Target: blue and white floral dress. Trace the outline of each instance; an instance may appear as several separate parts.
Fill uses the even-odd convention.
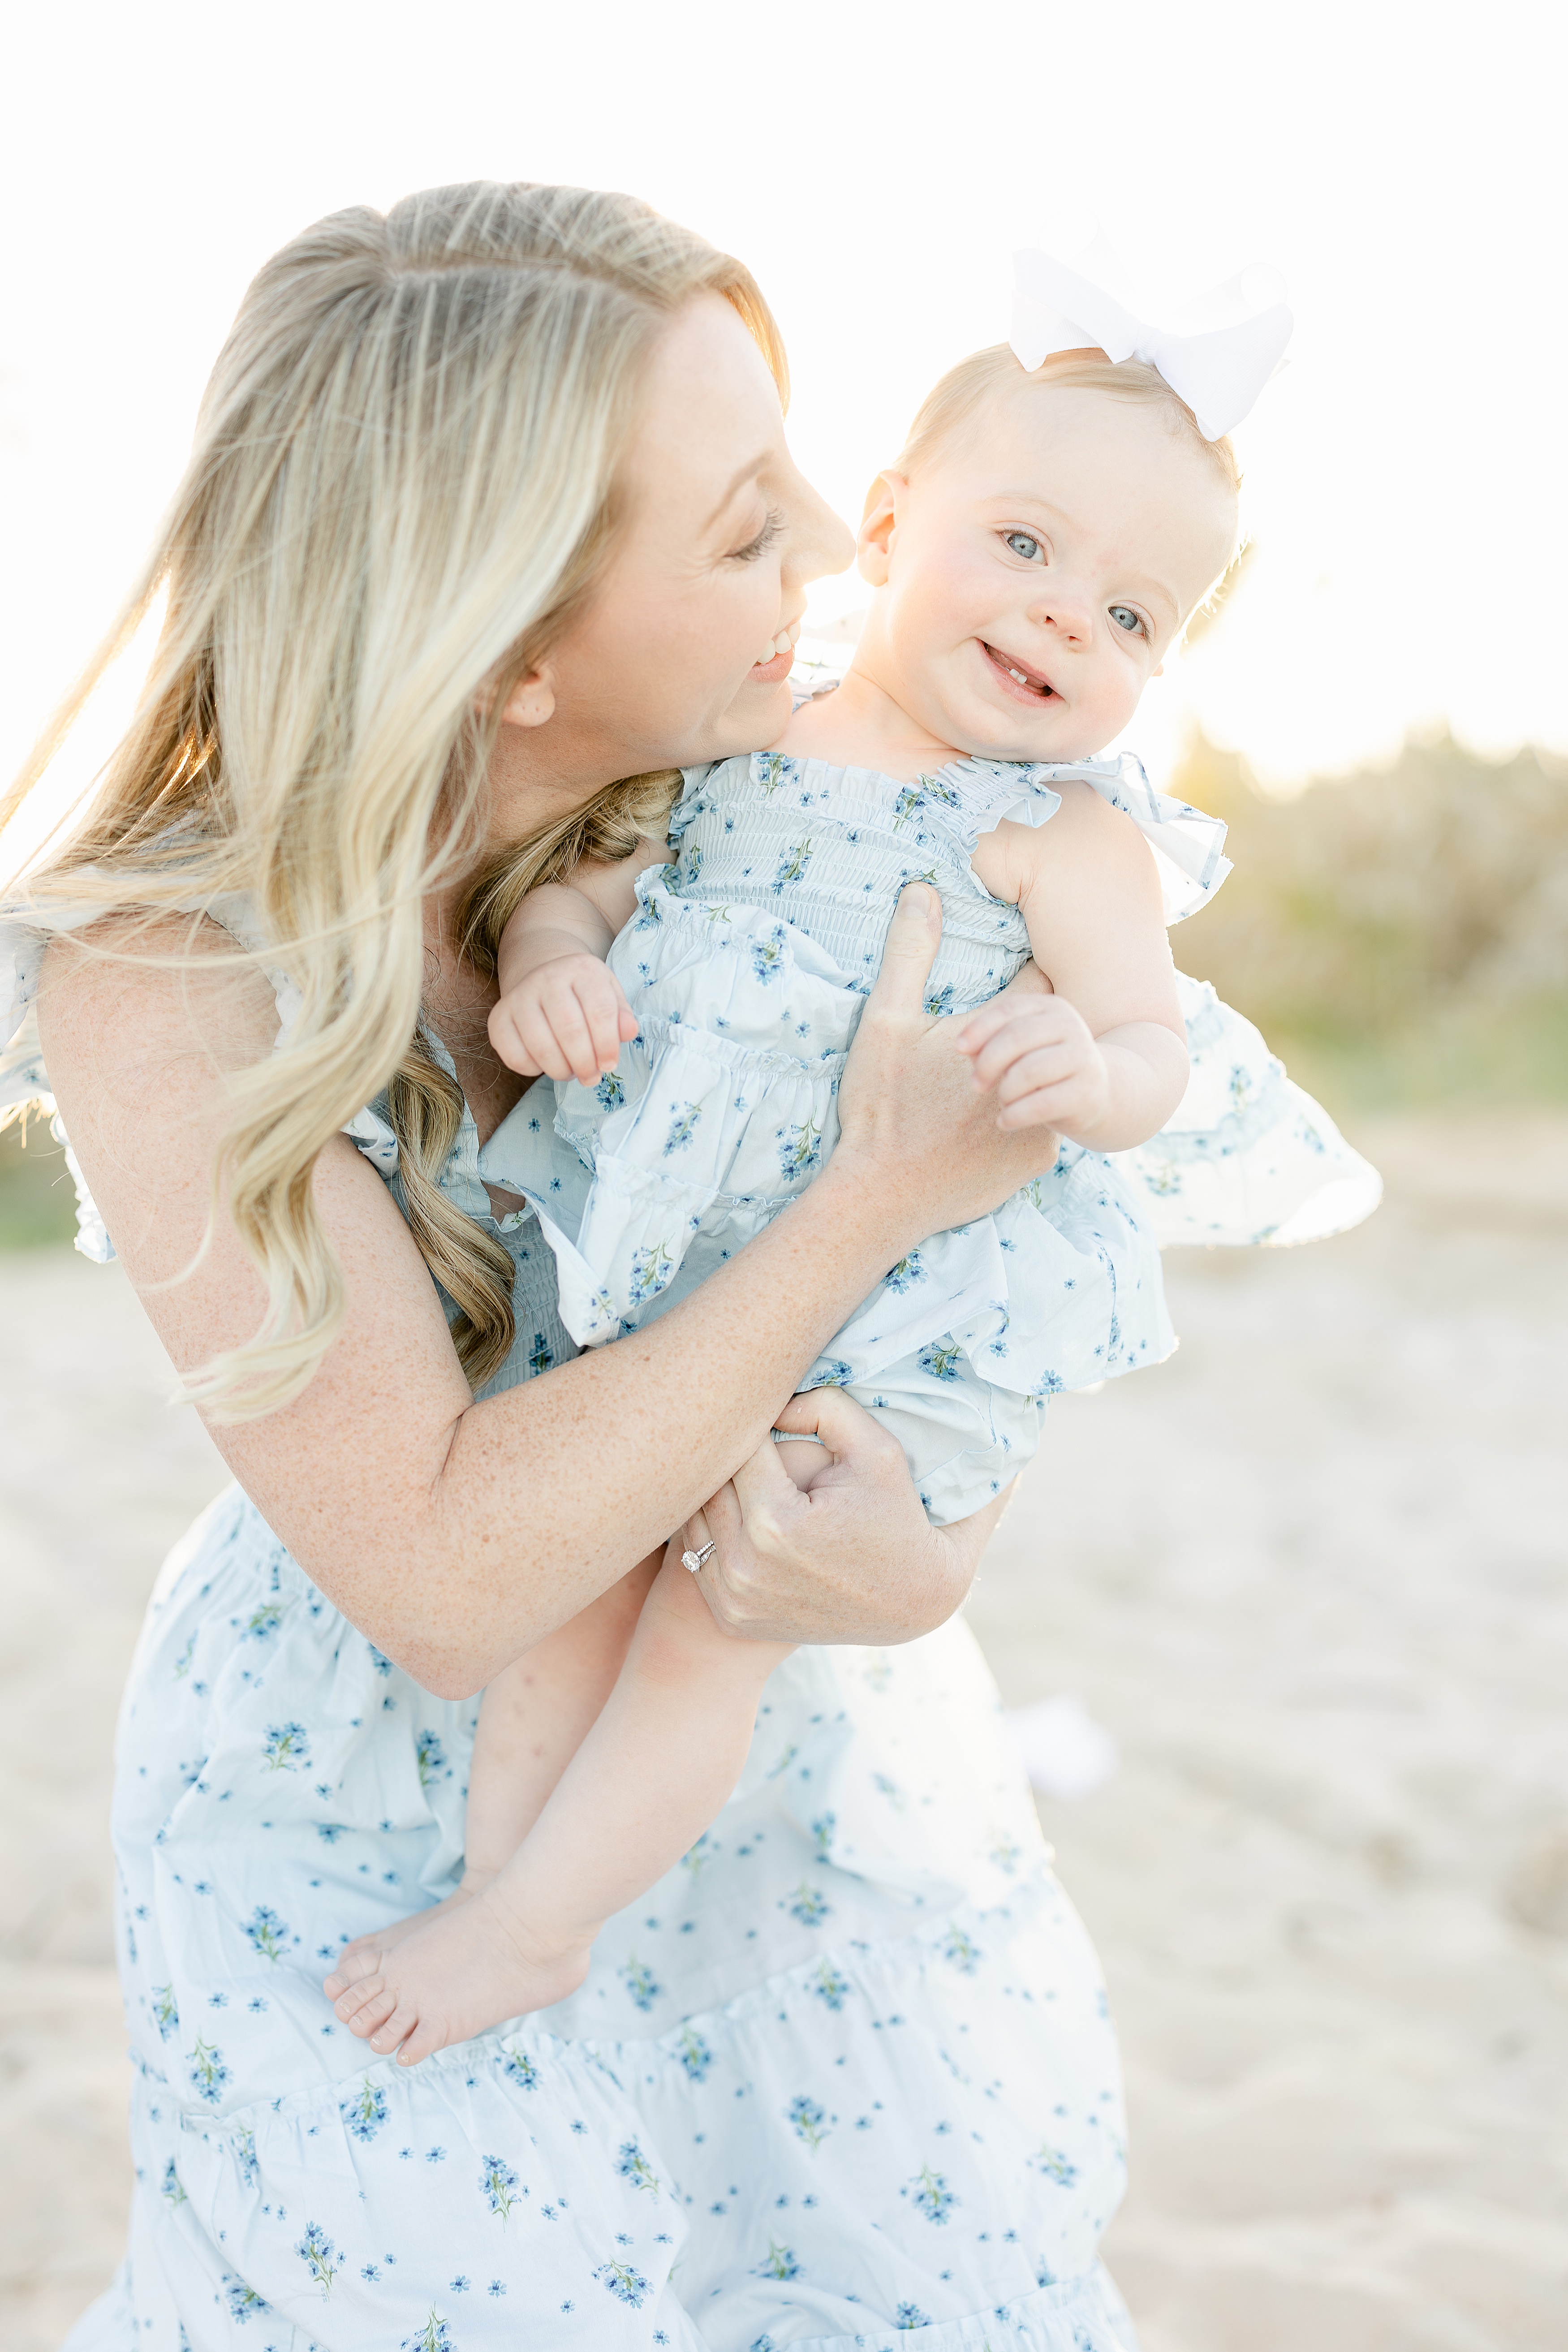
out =
[[[600,1935],[587,1983],[570,2000],[405,2070],[370,2054],[333,2017],[319,1981],[346,1939],[449,1892],[458,1870],[476,1703],[435,1699],[374,1647],[315,1586],[237,1487],[201,1517],[160,1575],[122,1704],[113,1811],[120,1955],[131,2043],[135,2181],[128,2256],[111,2288],[72,2332],[69,2352],[1129,2352],[1134,2338],[1096,2249],[1123,2188],[1122,2109],[1115,2043],[1094,1954],[1054,1877],[985,1667],[962,1622],[900,1649],[803,1649],[770,1678],[741,1785],[698,1846]],[[574,1351],[557,1317],[554,1260],[528,1213],[493,1224],[481,1179],[495,1172],[466,1119],[442,1181],[454,1201],[500,1234],[515,1260],[518,1343],[491,1390],[529,1379]],[[18,1017],[31,997],[45,940],[34,917],[0,928],[0,976],[15,969]],[[397,1148],[382,1106],[369,1106],[346,1129],[397,1195]],[[0,1099],[37,1097],[47,1079],[24,1045]],[[397,1527],[369,1522],[365,1549],[395,1553]],[[82,1237],[90,1255],[111,1254],[89,1206]]]
[[[1131,756],[1047,767],[968,758],[907,783],[871,771],[772,752],[689,771],[670,830],[679,862],[639,877],[637,910],[608,957],[640,1024],[615,1070],[592,1086],[558,1084],[552,1122],[534,1088],[490,1141],[491,1164],[534,1204],[560,1266],[563,1320],[582,1346],[615,1338],[668,1309],[801,1192],[835,1147],[838,1082],[901,886],[921,878],[941,893],[944,925],[926,1003],[933,1014],[971,1011],[1015,978],[1030,953],[1023,913],[989,894],[971,863],[979,838],[1005,819],[1040,827],[1057,814],[1065,780],[1083,781],[1142,830],[1156,857],[1172,921],[1205,904],[1228,871],[1222,824],[1154,792]],[[1274,1242],[1341,1229],[1375,1204],[1378,1181],[1314,1104],[1291,1085],[1255,1029],[1200,983],[1179,979],[1193,1068],[1185,1098],[1165,1130],[1141,1150],[1106,1157],[1064,1142],[1053,1169],[984,1219],[931,1237],[897,1264],[824,1350],[802,1387],[842,1386],[901,1441],[930,1517],[944,1524],[976,1511],[1034,1454],[1047,1398],[1161,1360],[1174,1346],[1159,1266],[1162,1242]]]

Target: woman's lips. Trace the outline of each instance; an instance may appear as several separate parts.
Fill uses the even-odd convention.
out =
[[[1000,684],[1016,698],[1037,708],[1045,700],[1056,698],[1056,690],[1043,675],[1003,654],[982,640],[982,649]]]
[[[749,673],[749,682],[766,685],[772,685],[782,682],[788,677],[794,666],[795,657],[793,646],[774,655],[766,664],[754,664]]]

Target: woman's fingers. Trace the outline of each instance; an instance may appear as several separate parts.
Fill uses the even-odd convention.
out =
[[[868,1003],[866,1018],[914,1017],[922,1013],[925,984],[941,941],[942,905],[939,894],[929,885],[912,882],[902,889],[886,936],[881,967]]]
[[[816,1436],[834,1457],[853,1463],[879,1455],[903,1455],[896,1442],[859,1403],[835,1386],[825,1386],[793,1396],[775,1418],[775,1427],[796,1437]]]

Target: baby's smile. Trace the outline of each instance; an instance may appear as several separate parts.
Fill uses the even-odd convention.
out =
[[[983,640],[979,641],[983,654],[1005,684],[1005,688],[1034,706],[1051,698],[1062,698],[1051,681],[1035,668],[1019,661]]]

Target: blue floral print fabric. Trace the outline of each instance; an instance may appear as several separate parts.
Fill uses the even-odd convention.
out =
[[[442,1897],[458,1871],[476,1704],[431,1697],[377,1650],[321,1593],[237,1488],[197,1521],[161,1574],[132,1667],[120,1724],[113,1814],[120,1958],[131,2044],[133,2191],[128,2254],[111,2287],[74,2328],[66,2352],[1133,2352],[1132,2328],[1096,2251],[1123,2189],[1122,2106],[1115,2040],[1093,1951],[1055,1879],[985,1666],[961,1621],[900,1650],[802,1650],[765,1686],[748,1765],[730,1804],[681,1863],[600,1935],[586,1983],[571,2000],[405,2070],[371,2055],[334,2018],[319,1982],[347,1938]],[[519,1342],[491,1389],[531,1379],[574,1351],[556,1313],[555,1264],[531,1213],[494,1225],[515,1260]],[[465,1210],[489,1219],[475,1128],[466,1118],[441,1181]],[[19,909],[1,943],[25,1013],[45,940],[37,916]],[[345,1130],[398,1197],[397,1142],[379,1104]],[[11,1060],[13,1093],[47,1085],[26,1041]],[[82,1214],[95,1255],[112,1254],[89,1201]],[[395,1549],[396,1528],[365,1526],[367,1549]]]
[[[462,1853],[464,1787],[477,1708],[425,1694],[331,1609],[237,1491],[220,1497],[170,1561],[154,1599],[123,1708],[113,1824],[132,2063],[135,2192],[130,2258],[111,2294],[75,2331],[68,2352],[220,2347],[384,2352],[389,2347],[756,2349],[921,2344],[930,2352],[1123,2352],[1132,2340],[1095,2252],[1122,2186],[1121,2102],[1114,2041],[1093,1953],[1053,1878],[984,1667],[961,1622],[900,1651],[802,1651],[766,1686],[746,1775],[722,1815],[679,1865],[600,1936],[587,1984],[570,2000],[405,2071],[371,2054],[335,2021],[318,1983],[345,1938],[448,1892]]]
[[[990,896],[970,863],[978,840],[1005,818],[1039,827],[1056,815],[1068,781],[1085,783],[1141,827],[1153,852],[1172,920],[1202,906],[1229,871],[1218,822],[1155,792],[1131,755],[1055,767],[964,759],[911,782],[775,752],[688,772],[670,832],[678,861],[639,877],[637,911],[609,954],[640,1025],[616,1068],[591,1087],[574,1081],[531,1091],[487,1146],[487,1167],[532,1202],[561,1268],[561,1314],[579,1344],[598,1345],[665,1313],[799,1194],[835,1148],[838,1082],[901,887],[919,878],[940,891],[944,928],[926,1000],[931,1014],[972,1011],[1015,978],[1030,953],[1023,913]],[[928,1513],[939,1525],[971,1515],[1035,1454],[1048,1398],[1159,1361],[1174,1347],[1158,1260],[1163,1242],[1261,1242],[1352,1223],[1376,1202],[1376,1181],[1246,1024],[1201,983],[1180,981],[1193,1066],[1187,1096],[1165,1131],[1140,1151],[1106,1157],[1064,1141],[1053,1169],[982,1220],[931,1237],[898,1263],[823,1351],[802,1387],[841,1386],[901,1441]]]

